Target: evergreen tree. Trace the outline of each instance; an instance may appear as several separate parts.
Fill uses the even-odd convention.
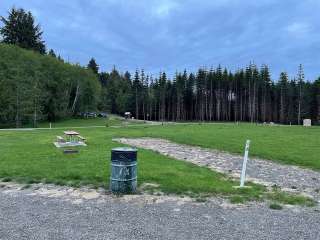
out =
[[[137,119],[168,121],[194,120],[207,121],[217,120],[224,121],[279,122],[283,124],[298,123],[299,119],[310,118],[316,124],[320,119],[320,79],[312,83],[305,81],[302,66],[299,67],[297,78],[289,81],[287,73],[282,72],[278,81],[271,81],[268,65],[263,65],[259,70],[253,63],[233,73],[219,65],[216,69],[211,68],[208,72],[206,68],[198,69],[197,74],[177,71],[173,79],[168,79],[166,72],[161,72],[158,78],[154,78],[143,71],[136,70],[132,79],[129,72],[121,73],[114,67],[111,72],[102,72],[98,74],[98,67],[94,60],[89,65],[90,71],[77,65],[65,64],[57,58],[51,57],[56,54],[50,50],[48,55],[40,56],[29,51],[5,44],[0,44],[1,57],[0,62],[0,124],[7,123],[14,124],[18,127],[28,122],[36,126],[39,120],[46,119],[52,121],[86,111],[106,111],[117,114],[122,114],[128,111],[133,112]],[[22,57],[13,54],[17,48]]]
[[[297,80],[298,90],[298,121],[297,121],[299,126],[301,123],[301,114],[302,108],[303,94],[303,90],[304,74],[302,64],[299,65]]]
[[[188,98],[189,110],[189,120],[194,120],[196,117],[195,113],[196,105],[195,97],[196,89],[196,78],[194,74],[190,72],[187,85],[187,94]]]
[[[91,58],[87,66],[87,68],[92,70],[95,74],[98,74],[99,68],[99,67],[94,58]]]
[[[0,17],[0,19],[4,26],[0,28],[0,33],[2,36],[2,42],[4,43],[17,45],[23,48],[32,50],[42,53],[40,54],[45,54],[46,50],[44,41],[42,40],[42,36],[43,32],[41,31],[40,24],[36,25],[33,15],[29,12],[25,12],[25,10],[21,8],[19,9],[12,8],[9,14],[8,18]]]
[[[60,62],[64,62],[63,58],[62,58],[59,54],[57,58]]]
[[[48,53],[49,56],[56,58],[57,57],[53,49],[50,49],[50,51]]]
[[[161,72],[159,78],[159,83],[160,99],[159,116],[159,120],[164,121],[166,116],[165,114],[166,112],[166,99],[167,81],[167,76],[165,72]]]
[[[140,77],[139,72],[137,69],[135,72],[134,81],[133,79],[133,84],[135,100],[135,115],[136,119],[139,119],[139,106],[140,100],[139,102],[140,97],[140,93],[139,95],[140,89],[140,85],[141,87],[140,81]]]
[[[314,115],[314,121],[319,124],[320,122],[320,77],[314,82],[313,86],[314,84],[313,94],[314,92],[314,101],[312,106]]]
[[[259,93],[261,93],[260,98],[260,104],[261,118],[260,118],[262,122],[266,122],[268,118],[267,114],[270,110],[271,112],[270,99],[270,93],[271,79],[268,66],[266,65],[262,65],[260,72],[260,89]]]
[[[216,87],[215,91],[216,105],[216,117],[215,119],[219,121],[221,120],[221,113],[222,95],[221,87],[222,81],[222,69],[220,64],[216,70]]]
[[[287,123],[288,117],[287,118],[288,108],[288,89],[289,85],[287,73],[285,72],[281,72],[280,77],[279,83],[280,91],[280,112],[279,116],[281,124],[282,123]]]

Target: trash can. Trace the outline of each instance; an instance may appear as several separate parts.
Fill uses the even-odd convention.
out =
[[[134,148],[122,147],[112,149],[111,154],[111,169],[110,188],[113,193],[134,193],[137,188],[137,149]]]

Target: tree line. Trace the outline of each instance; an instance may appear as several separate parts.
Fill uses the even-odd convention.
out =
[[[261,122],[277,122],[285,124],[301,124],[302,119],[311,118],[315,123],[320,121],[320,78],[313,82],[305,81],[303,67],[299,65],[297,77],[290,79],[285,71],[280,74],[278,81],[272,81],[270,75],[269,68],[266,64],[259,68],[253,64],[249,64],[248,66],[233,73],[220,65],[216,68],[201,68],[195,73],[185,71],[176,73],[172,79],[168,78],[166,73],[162,72],[156,77],[147,74],[142,70],[137,70],[132,77],[128,71],[122,74],[114,68],[110,73],[103,72],[99,74],[102,91],[102,99],[100,108],[119,114],[129,111],[138,119],[164,121],[238,121]]]
[[[277,122],[285,124],[301,124],[302,119],[311,118],[315,124],[320,122],[320,78],[312,82],[305,80],[303,68],[300,64],[295,78],[289,78],[287,72],[282,72],[276,81],[271,80],[269,68],[266,64],[259,67],[254,64],[250,64],[246,67],[233,72],[219,65],[214,68],[201,68],[196,72],[178,72],[170,79],[164,70],[157,76],[147,75],[143,69],[137,70],[131,75],[128,71],[121,73],[114,67],[111,72],[99,72],[99,67],[93,57],[85,68],[67,63],[51,49],[47,52],[40,27],[35,21],[31,13],[24,10],[12,8],[7,17],[0,18],[3,25],[0,29],[0,33],[2,37],[0,65],[0,123],[14,123],[19,126],[25,121],[32,121],[34,126],[40,118],[52,121],[62,118],[76,115],[82,111],[105,111],[122,115],[125,112],[131,112],[136,119],[163,121],[238,121],[261,122]],[[18,47],[34,51],[24,51]]]

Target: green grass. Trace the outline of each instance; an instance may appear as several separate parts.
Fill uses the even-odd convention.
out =
[[[316,202],[312,199],[308,197],[301,195],[292,194],[278,191],[274,191],[274,192],[269,193],[268,192],[266,197],[271,200],[273,201],[281,204],[296,205],[311,207],[315,206],[316,204]]]
[[[222,150],[238,154],[242,154],[246,138],[251,140],[250,155],[279,162],[285,164],[296,165],[313,169],[320,170],[320,127],[313,127],[307,128],[300,126],[269,126],[255,125],[243,123],[239,125],[230,123],[228,124],[186,124],[157,126],[141,128],[136,128],[131,130],[119,131],[119,135],[123,136],[138,137],[144,136],[164,138],[180,143]]]
[[[53,129],[51,130],[17,131],[4,131],[0,132],[0,146],[2,154],[0,161],[0,179],[11,181],[16,181],[29,184],[38,182],[53,183],[59,185],[68,185],[76,187],[83,185],[90,185],[93,187],[103,187],[108,188],[110,167],[110,150],[120,144],[111,141],[112,137],[117,135],[119,130],[112,128],[92,128],[77,130],[88,139],[88,146],[79,148],[80,153],[72,155],[65,155],[62,150],[54,147],[53,142],[56,135],[62,135],[62,130]],[[258,185],[251,184],[252,188],[246,191],[232,188],[239,183],[230,180],[223,175],[212,171],[203,167],[199,167],[189,163],[175,160],[151,151],[139,149],[139,176],[138,184],[149,183],[155,183],[160,185],[157,190],[167,193],[171,193],[197,196],[203,193],[211,195],[222,195],[226,196],[239,195],[251,200],[255,199],[259,199],[265,190],[265,188]]]
[[[144,121],[130,120],[126,120],[123,118],[116,115],[110,114],[109,113],[108,118],[95,117],[97,118],[74,118],[66,119],[54,122],[51,123],[51,128],[63,128],[78,127],[99,126],[108,126],[106,127],[115,126],[120,126],[131,125],[142,124],[143,122]],[[50,127],[50,122],[46,121],[43,121],[38,123],[37,128],[48,128]],[[26,124],[22,127],[27,128],[33,128],[33,123],[28,123],[30,124]]]
[[[282,210],[284,208],[282,206],[276,203],[271,203],[269,206],[270,209],[278,210]]]
[[[15,181],[28,184],[41,182],[78,187],[84,185],[108,188],[110,167],[110,150],[114,147],[122,145],[111,140],[114,137],[142,137],[146,136],[166,138],[176,142],[195,145],[223,150],[235,153],[242,153],[244,143],[247,138],[252,140],[250,155],[276,160],[284,163],[304,166],[320,170],[319,155],[320,137],[320,128],[316,127],[309,128],[277,126],[273,127],[267,126],[258,126],[247,124],[236,125],[232,124],[191,124],[156,126],[141,125],[137,126],[114,128],[110,127],[77,129],[81,135],[87,138],[88,146],[79,148],[80,153],[71,155],[65,155],[62,150],[54,147],[53,142],[56,136],[63,134],[61,129],[22,131],[0,131],[0,178],[4,181]],[[157,192],[172,193],[191,196],[203,202],[208,196],[217,195],[228,196],[233,203],[240,203],[250,200],[259,200],[263,198],[268,198],[275,202],[289,204],[312,205],[305,197],[290,195],[284,195],[280,192],[272,193],[266,193],[266,189],[260,185],[250,184],[253,188],[243,189],[236,189],[232,187],[239,184],[231,180],[224,175],[212,171],[206,168],[196,166],[190,163],[175,160],[151,151],[139,149],[139,157],[138,184],[149,183],[160,184],[151,191]],[[85,120],[74,119],[57,123],[56,127],[65,128],[93,125],[106,125],[105,119],[91,119]],[[111,126],[121,126],[123,122],[119,119],[109,119],[114,121]]]
[[[87,119],[77,118],[75,119],[69,119],[61,121],[53,122],[52,125],[53,128],[72,127],[76,127],[95,126],[105,126],[107,122],[107,119],[105,118],[89,118]],[[40,122],[38,126],[40,128],[49,128],[49,122]]]

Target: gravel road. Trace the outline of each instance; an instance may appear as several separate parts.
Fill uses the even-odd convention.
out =
[[[256,203],[247,206],[231,205],[220,199],[214,199],[206,203],[197,203],[187,199],[173,197],[136,195],[116,197],[94,190],[79,190],[70,188],[45,185],[35,185],[28,189],[20,190],[21,186],[12,184],[2,184],[0,190],[0,240],[15,239],[69,239],[115,239],[119,240],[126,239],[240,239],[276,239],[280,240],[289,239],[320,239],[320,216],[319,209],[311,208],[290,208],[286,207],[282,210],[270,210],[266,204]]]
[[[128,138],[113,139],[122,143],[146,149],[149,149],[176,159],[191,162],[197,165],[207,167],[213,170],[221,172],[239,179],[243,160],[243,157],[225,152],[193,146],[178,144],[164,139],[146,138],[138,138],[134,139]],[[267,160],[250,158],[247,165],[247,171],[246,175],[248,180],[268,186],[276,185],[282,188],[282,190],[299,193],[303,193],[312,197],[319,201],[320,201],[320,172],[288,165],[284,165]]]

